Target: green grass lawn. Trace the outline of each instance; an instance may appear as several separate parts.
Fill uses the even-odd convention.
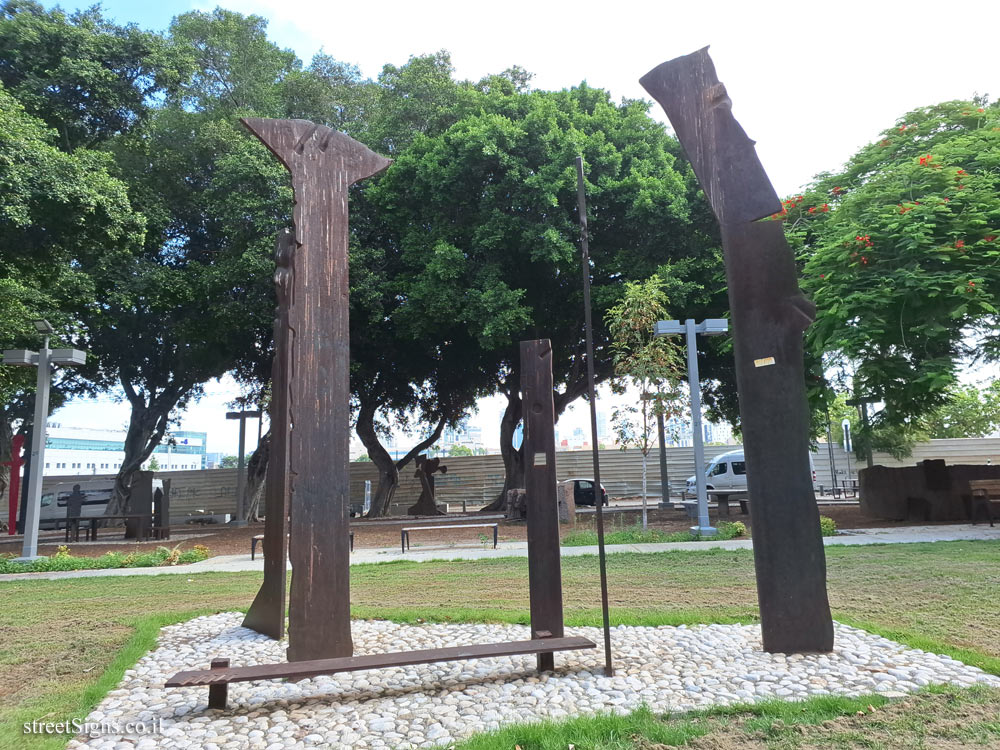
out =
[[[0,748],[57,748],[65,739],[26,737],[19,730],[23,721],[83,717],[133,662],[153,645],[160,626],[204,613],[247,608],[260,582],[259,573],[225,574],[207,573],[0,583]],[[948,653],[1000,675],[1000,545],[992,542],[952,542],[948,543],[827,548],[830,598],[836,618],[926,649]],[[613,623],[662,624],[709,622],[753,622],[758,618],[751,551],[707,550],[653,554],[609,554],[608,565]],[[355,616],[415,620],[528,622],[527,562],[520,557],[489,560],[421,563],[400,562],[352,567],[352,604]],[[563,559],[564,599],[567,625],[600,624],[597,562],[593,556]],[[698,718],[714,727],[699,743],[725,732],[758,732],[752,713]],[[635,748],[651,750],[664,741],[623,738],[624,744],[576,743],[577,748]],[[1000,699],[990,691],[974,699],[996,713]],[[760,747],[796,747],[769,741]],[[988,720],[979,736],[991,738]],[[964,695],[954,700],[963,705],[973,700]],[[526,750],[548,746],[518,743]]]

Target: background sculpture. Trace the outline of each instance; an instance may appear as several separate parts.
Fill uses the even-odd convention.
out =
[[[664,108],[721,226],[734,338],[734,350],[753,527],[755,564],[764,648],[771,652],[831,651],[833,644],[833,630],[826,588],[825,557],[808,459],[809,411],[805,394],[802,335],[813,319],[815,307],[799,291],[793,254],[786,243],[781,222],[758,220],[780,211],[781,205],[749,139],[732,114],[730,100],[706,49],[659,65],[639,81]]]
[[[410,515],[445,515],[437,507],[435,499],[434,474],[438,472],[443,474],[447,473],[447,467],[441,464],[441,458],[428,459],[426,454],[419,454],[414,461],[416,466],[414,476],[420,480],[422,490],[417,502],[406,511]]]
[[[350,626],[349,575],[349,464],[348,187],[356,181],[381,173],[391,162],[344,134],[305,120],[274,120],[247,118],[243,122],[290,171],[295,198],[294,217],[295,244],[288,328],[291,339],[287,413],[291,430],[288,446],[290,525],[290,550],[293,572],[289,601],[289,661],[345,656],[353,654]]]

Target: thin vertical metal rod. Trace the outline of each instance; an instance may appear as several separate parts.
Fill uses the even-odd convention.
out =
[[[576,160],[578,184],[578,209],[581,233],[584,302],[588,389],[590,405],[594,478],[594,491],[599,554],[600,577],[605,654],[605,674],[610,677],[614,675],[611,652],[609,605],[602,505],[603,495],[601,487],[599,461],[599,446],[597,438],[597,430],[594,353],[591,308],[589,243],[587,219],[587,210],[582,156],[578,156]]]

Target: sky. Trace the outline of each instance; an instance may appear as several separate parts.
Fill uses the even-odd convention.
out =
[[[494,3],[454,1],[347,3],[324,0],[239,0],[215,2],[107,0],[102,5],[108,17],[150,29],[165,30],[173,16],[192,10],[210,11],[215,5],[268,18],[270,38],[281,47],[292,48],[305,63],[319,50],[359,66],[364,75],[375,77],[385,63],[402,64],[412,55],[449,50],[458,78],[476,79],[518,64],[534,74],[533,87],[559,90],[582,82],[609,90],[615,98],[647,98],[637,79],[660,63],[708,45],[718,73],[733,103],[733,113],[756,144],[759,156],[780,195],[791,195],[822,171],[835,171],[855,152],[911,109],[952,99],[966,99],[975,94],[1000,95],[996,46],[990,39],[1000,27],[1000,1],[978,0],[944,3],[921,0],[844,0],[832,3],[727,1],[592,2],[558,3],[517,0]],[[235,452],[237,427],[223,418],[227,402],[237,395],[230,380],[207,385],[208,396],[182,416],[182,428],[209,431],[209,451]],[[105,402],[94,404],[71,404],[55,417],[64,424],[122,423],[128,419],[125,407]],[[498,432],[497,399],[482,404],[478,417],[487,445]],[[564,418],[568,427],[586,425],[586,408]],[[94,4],[85,1],[58,3],[67,10]],[[665,122],[662,111],[655,104],[650,114]]]

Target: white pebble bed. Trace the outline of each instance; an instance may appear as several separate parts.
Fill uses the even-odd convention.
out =
[[[836,647],[832,654],[787,656],[762,652],[759,626],[717,625],[666,627],[615,627],[611,633],[616,676],[603,676],[602,632],[596,628],[570,628],[566,634],[588,637],[599,645],[597,649],[556,653],[556,673],[538,675],[534,670],[535,656],[483,659],[322,676],[293,683],[274,681],[230,684],[227,711],[207,709],[208,687],[163,688],[166,679],[179,670],[206,668],[213,657],[229,657],[233,666],[284,661],[285,644],[240,627],[242,614],[222,613],[163,628],[158,647],[140,660],[86,719],[94,723],[161,722],[157,734],[78,736],[68,748],[95,750],[190,748],[204,750],[285,750],[295,748],[395,748],[434,747],[510,723],[559,718],[605,711],[628,712],[643,704],[660,713],[774,698],[793,700],[824,694],[850,695],[879,693],[893,698],[934,683],[1000,685],[1000,679],[946,656],[912,649],[857,629],[836,625]],[[354,621],[355,655],[530,638],[526,626],[466,624],[404,625],[383,621]]]

